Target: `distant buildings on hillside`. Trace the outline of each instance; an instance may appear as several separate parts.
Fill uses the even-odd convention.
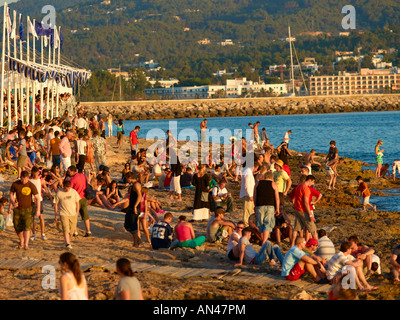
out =
[[[286,95],[287,91],[285,84],[267,84],[250,81],[245,78],[240,78],[236,79],[228,79],[225,85],[212,85],[180,87],[158,88],[145,89],[144,92],[150,96],[155,94],[162,98],[181,99],[205,99],[218,97],[235,98],[244,95],[250,96],[255,93],[266,92],[277,96]]]

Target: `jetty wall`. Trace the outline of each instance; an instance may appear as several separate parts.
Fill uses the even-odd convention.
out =
[[[400,110],[400,94],[386,94],[384,95],[320,96],[249,98],[213,99],[171,100],[114,101],[102,102],[84,102],[82,103],[89,116],[100,113],[104,115],[111,113],[115,119],[132,120],[168,119],[189,118],[200,118],[223,117],[269,115],[308,114],[350,112],[393,111]]]

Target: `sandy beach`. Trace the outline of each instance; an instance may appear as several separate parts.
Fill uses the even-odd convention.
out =
[[[226,258],[226,245],[206,243],[198,249],[181,248],[173,251],[164,249],[152,250],[142,233],[143,246],[134,248],[131,235],[124,230],[124,213],[90,205],[89,209],[92,237],[83,237],[85,231],[83,222],[78,218],[79,235],[72,243],[73,248],[72,252],[78,257],[82,266],[95,266],[86,268],[84,274],[88,281],[90,299],[99,300],[111,300],[118,281],[118,274],[95,265],[111,264],[121,257],[125,257],[134,262],[142,262],[160,266],[186,267],[234,270],[234,264]],[[329,175],[322,169],[313,173],[317,180],[315,186],[323,195],[315,210],[318,228],[329,227],[329,235],[337,249],[342,241],[353,235],[357,235],[361,242],[373,248],[381,260],[382,274],[372,276],[368,282],[373,285],[379,286],[379,290],[371,292],[360,292],[358,298],[362,300],[395,300],[400,296],[400,287],[393,285],[389,262],[392,249],[400,243],[399,239],[400,227],[398,223],[400,216],[399,212],[374,211],[361,212],[360,201],[354,194],[357,184],[354,178],[361,173],[362,162],[344,158],[346,160],[338,166],[339,177],[336,184],[337,190],[331,191],[327,189]],[[251,300],[298,299],[302,289],[292,285],[266,286],[251,284],[244,286],[240,283],[205,277],[183,279],[160,275],[155,272],[138,272],[136,275],[142,286],[144,298],[152,300],[209,299]],[[47,240],[30,241],[30,250],[19,250],[15,248],[18,243],[14,229],[9,227],[0,234],[2,249],[0,253],[0,260],[9,259],[32,259],[56,262],[65,248],[61,229],[57,227],[54,221],[54,213],[50,202],[47,199],[44,203],[44,212]],[[59,270],[57,270],[57,289],[44,290],[40,284],[44,276],[40,268],[26,269],[0,268],[0,275],[3,283],[0,287],[0,300],[59,300]],[[178,216],[184,214],[191,219],[194,196],[194,190],[183,189],[182,197],[183,201],[179,203],[168,199],[169,191],[164,189],[150,189],[149,195],[158,199],[164,209],[174,215],[172,226],[176,224]],[[128,138],[124,137],[122,146],[119,150],[116,145],[116,137],[111,137],[106,139],[108,144],[107,162],[113,179],[119,180],[124,163],[129,159],[130,153]],[[373,167],[361,174],[371,189],[381,189],[371,194],[385,196],[385,189],[400,187],[400,183],[390,181],[384,178],[374,178]],[[239,197],[240,185],[229,180],[227,188],[235,200],[233,213],[225,216],[235,222],[242,218],[242,203]],[[256,274],[280,274],[280,270],[264,264],[242,266],[241,269]],[[303,151],[292,151],[293,156],[289,160],[293,180],[296,185],[299,180],[298,167]],[[10,184],[16,179],[16,175],[5,172],[1,190],[8,196]],[[207,222],[193,222],[196,236],[205,235]],[[316,291],[307,292],[308,299],[327,300],[327,295]],[[285,239],[280,246],[284,254],[289,248],[289,242]],[[145,148],[152,143],[139,139],[139,146]],[[285,207],[289,215],[293,210],[292,205],[286,201]],[[322,160],[325,154],[317,154],[317,161]],[[312,282],[311,278],[306,276],[303,280]]]

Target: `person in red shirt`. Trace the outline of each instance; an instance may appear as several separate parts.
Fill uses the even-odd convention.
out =
[[[131,154],[132,156],[136,154],[138,150],[138,141],[137,134],[140,129],[140,127],[138,126],[136,126],[135,129],[130,132],[130,138],[131,150]]]
[[[295,211],[295,220],[293,229],[292,242],[292,246],[294,246],[294,242],[297,237],[298,233],[305,229],[315,238],[317,239],[317,232],[315,224],[316,221],[313,213],[310,199],[312,197],[310,187],[315,183],[315,177],[311,175],[308,175],[305,182],[299,185],[293,190],[289,196],[292,201],[294,205]]]
[[[85,237],[91,237],[90,224],[88,208],[88,201],[85,196],[85,191],[88,183],[86,176],[82,173],[78,173],[76,166],[70,166],[68,169],[68,176],[70,177],[71,187],[76,190],[80,197],[79,206],[80,207],[79,212],[84,223],[86,231]],[[77,231],[75,231],[74,236],[78,235]]]
[[[377,207],[369,203],[370,196],[371,194],[369,189],[366,183],[363,181],[361,176],[358,176],[356,179],[359,184],[359,186],[356,192],[360,192],[362,197],[361,204],[363,209],[362,212],[365,212],[368,205],[370,207],[375,211]]]

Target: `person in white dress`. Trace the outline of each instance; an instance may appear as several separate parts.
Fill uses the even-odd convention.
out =
[[[88,293],[87,282],[81,270],[79,262],[75,255],[69,252],[66,252],[60,255],[59,262],[61,267],[62,273],[60,280],[60,295],[62,300],[89,300]]]

